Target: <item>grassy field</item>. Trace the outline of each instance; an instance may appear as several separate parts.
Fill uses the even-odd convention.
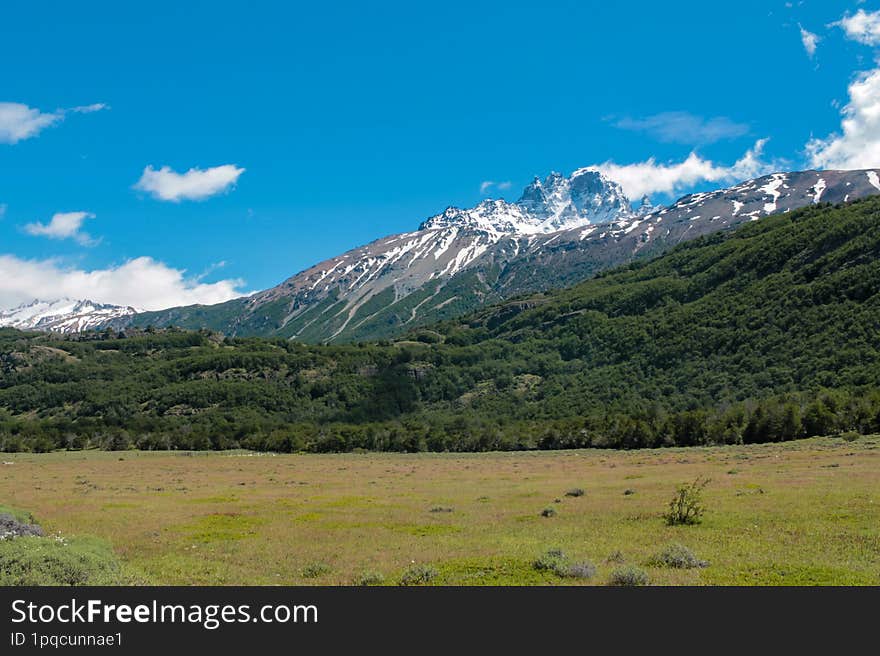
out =
[[[208,453],[84,452],[3,455],[0,470],[0,503],[32,511],[47,530],[69,536],[92,535],[110,542],[125,564],[156,584],[352,584],[368,571],[383,575],[386,583],[395,583],[412,564],[435,567],[437,584],[546,584],[605,583],[620,560],[643,568],[655,584],[880,584],[880,436],[850,441],[826,438],[772,445],[632,451],[584,451],[471,454],[414,454],[275,455],[240,452]],[[667,527],[661,517],[677,485],[702,475],[712,479],[704,494],[708,513],[698,526]],[[533,561],[552,547],[597,566],[597,574],[588,581],[567,579],[533,568]],[[650,566],[651,556],[672,542],[684,544],[710,565],[695,570]],[[584,488],[584,496],[565,496],[571,488]],[[540,516],[547,506],[557,510],[554,517]]]

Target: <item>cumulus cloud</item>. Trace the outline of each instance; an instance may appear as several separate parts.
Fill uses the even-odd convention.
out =
[[[802,26],[799,25],[801,41],[806,52],[811,60],[815,55],[818,44],[821,39],[818,35],[807,30]]]
[[[779,164],[762,160],[763,149],[767,140],[762,138],[740,159],[731,166],[720,165],[693,152],[683,162],[671,163],[659,163],[653,158],[638,163],[622,165],[609,161],[589,168],[599,171],[622,186],[628,197],[636,198],[657,193],[672,194],[680,193],[702,182],[734,182],[756,177],[772,172]]]
[[[824,139],[812,139],[807,146],[807,151],[812,168],[853,169],[880,167],[880,69],[875,69],[859,75],[849,86],[849,101],[841,111],[842,116],[841,129]]]
[[[62,121],[67,113],[91,113],[109,108],[106,104],[98,103],[66,109],[60,109],[53,112],[44,112],[21,103],[5,102],[0,102],[0,143],[15,144],[19,142],[36,136],[43,130]]]
[[[19,103],[1,102],[0,107],[0,143],[14,144],[37,135],[42,130],[56,123],[62,119],[63,115],[57,112],[53,113],[44,113],[38,110]]]
[[[53,215],[49,223],[34,222],[24,226],[25,232],[33,236],[42,236],[56,240],[72,239],[85,246],[92,245],[97,243],[91,236],[81,230],[83,222],[88,219],[94,218],[94,214],[82,211],[73,212],[57,213]]]
[[[229,279],[207,284],[199,278],[186,277],[186,271],[173,268],[149,257],[135,258],[117,266],[89,271],[65,266],[57,260],[26,260],[8,254],[0,256],[0,307],[8,308],[37,299],[52,299],[66,297],[120,305],[130,305],[143,310],[157,310],[183,305],[220,303],[245,294],[242,290],[244,282],[238,279]]]
[[[880,10],[872,12],[867,12],[863,9],[860,9],[854,14],[846,16],[832,25],[842,28],[847,38],[856,41],[865,45],[875,46],[880,45]]]
[[[233,187],[245,169],[228,164],[206,169],[192,168],[184,173],[177,173],[167,166],[157,170],[150,166],[146,167],[139,181],[134,185],[135,189],[146,192],[158,200],[177,202],[184,200],[202,200],[228,190]]]
[[[647,133],[662,142],[695,145],[705,145],[728,139],[734,139],[748,134],[750,129],[748,125],[735,122],[726,117],[705,118],[683,111],[670,111],[642,118],[624,118],[616,121],[614,125],[619,128]]]

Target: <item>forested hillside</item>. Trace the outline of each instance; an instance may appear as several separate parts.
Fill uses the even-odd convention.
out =
[[[421,330],[398,342],[312,347],[287,340],[229,339],[207,332],[143,330],[64,337],[0,330],[0,448],[42,450],[61,447],[224,448],[235,446],[277,450],[467,450],[585,446],[629,447],[782,440],[845,431],[880,432],[880,198],[839,207],[819,206],[765,219],[687,243],[659,258],[612,271],[565,290],[517,298],[460,320]]]

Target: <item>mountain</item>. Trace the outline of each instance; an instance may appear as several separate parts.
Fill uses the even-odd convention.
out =
[[[392,337],[415,327],[451,318],[514,295],[572,284],[605,269],[643,257],[658,254],[683,241],[769,215],[821,202],[841,203],[880,192],[878,171],[812,171],[772,174],[725,189],[685,196],[667,208],[653,207],[647,197],[635,212],[619,185],[592,169],[579,169],[568,177],[556,173],[528,185],[516,203],[489,199],[468,210],[451,207],[423,222],[416,231],[386,237],[318,264],[261,293],[212,306],[192,306],[139,314],[115,325],[206,328],[237,336],[281,336],[307,342],[342,342]]]
[[[354,449],[451,451],[574,446],[630,447],[775,441],[842,432],[880,433],[880,197],[834,207],[819,204],[685,242],[656,258],[627,264],[565,289],[529,294],[408,335],[394,343],[311,345],[284,339],[224,338],[205,332],[158,330],[57,337],[0,329],[0,448],[184,448],[215,449],[241,446],[275,450],[347,451]]]
[[[9,310],[0,310],[0,327],[10,327],[26,330],[38,330],[65,333],[72,333],[95,329],[112,321],[119,321],[132,316],[136,313],[135,308],[95,303],[88,300],[73,300],[64,298],[52,301],[36,300]]]

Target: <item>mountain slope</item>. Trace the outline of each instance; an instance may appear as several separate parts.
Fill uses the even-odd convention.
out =
[[[95,303],[88,300],[73,300],[65,298],[52,301],[36,300],[9,310],[0,311],[0,327],[10,327],[26,330],[40,330],[64,333],[74,333],[94,329],[110,322],[126,320],[136,313],[135,308]]]
[[[286,340],[226,338],[186,331],[130,331],[127,338],[102,335],[36,336],[0,329],[0,449],[7,445],[138,445],[151,448],[220,448],[237,445],[278,450],[420,449],[459,450],[577,446],[654,446],[780,440],[841,431],[880,432],[880,197],[836,207],[819,205],[692,240],[655,259],[630,264],[564,290],[523,296],[411,335],[396,344],[312,346]]]
[[[232,335],[282,336],[308,342],[340,342],[392,337],[413,328],[456,316],[517,294],[571,284],[610,267],[664,251],[678,243],[748,221],[824,201],[838,203],[880,192],[880,177],[876,171],[813,171],[773,174],[723,190],[686,196],[667,208],[652,208],[649,202],[634,212],[619,186],[594,171],[581,169],[568,178],[555,174],[529,185],[518,202],[486,201],[471,209],[450,208],[422,223],[418,231],[386,237],[316,265],[261,293],[215,306],[193,306],[140,314],[131,321],[137,326],[208,328]]]

